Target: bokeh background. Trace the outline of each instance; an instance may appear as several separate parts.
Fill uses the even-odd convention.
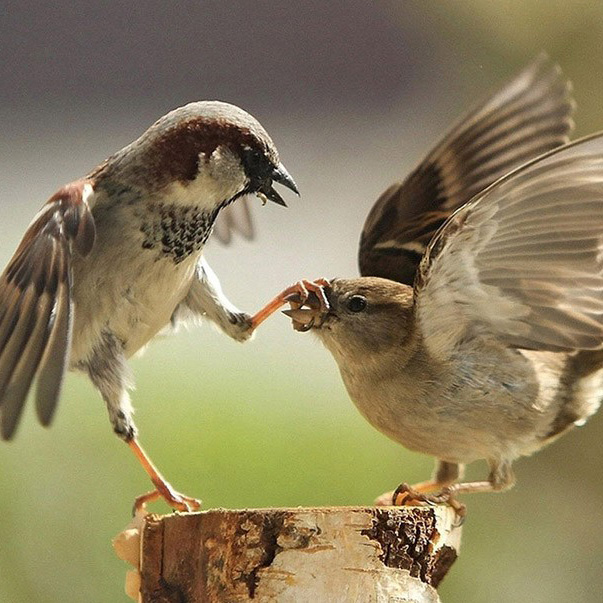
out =
[[[62,184],[81,175],[131,140],[166,111],[192,100],[217,98],[239,104],[259,118],[274,138],[303,195],[299,200],[289,195],[289,210],[257,204],[257,240],[222,248],[213,242],[206,253],[232,301],[253,312],[284,286],[301,277],[356,275],[356,246],[362,223],[373,201],[389,183],[404,176],[463,111],[545,49],[573,80],[578,104],[576,136],[603,129],[603,4],[590,0],[422,1],[210,1],[125,3],[57,0],[53,2],[5,2],[0,18],[0,262],[4,266],[37,208]],[[332,359],[311,336],[293,332],[284,317],[274,316],[248,345],[236,344],[206,325],[154,343],[144,356],[132,362],[138,385],[134,396],[142,443],[178,489],[203,498],[205,507],[366,504],[401,481],[423,480],[431,473],[432,459],[406,451],[366,425],[347,397]],[[16,441],[0,446],[0,602],[122,602],[125,565],[114,557],[109,540],[128,523],[132,500],[150,485],[127,448],[112,435],[102,401],[82,376],[70,375],[52,430],[40,428],[29,407]],[[518,486],[508,494],[468,496],[462,555],[440,589],[444,603],[599,601],[603,587],[603,415],[541,453],[517,463]],[[486,474],[484,465],[470,469],[472,478]]]

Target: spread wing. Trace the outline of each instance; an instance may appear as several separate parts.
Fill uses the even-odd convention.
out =
[[[447,357],[460,339],[483,334],[494,337],[511,347],[551,351],[590,350],[603,347],[603,134],[600,133],[555,150],[522,167],[497,182],[454,214],[432,240],[421,263],[415,285],[415,308],[421,331],[432,355]]]
[[[228,245],[231,241],[234,234],[237,233],[249,240],[253,238],[255,233],[254,229],[252,216],[248,198],[244,197],[222,209],[218,215],[214,227],[213,236],[217,238],[223,244]]]
[[[0,276],[0,433],[3,439],[10,439],[14,433],[32,382],[37,381],[36,407],[39,420],[45,425],[49,424],[55,409],[69,356],[73,309],[71,294],[71,264],[73,248],[82,255],[89,253],[95,241],[95,224],[86,200],[92,191],[91,183],[80,180],[61,189],[47,202],[34,219],[6,269]]]
[[[506,173],[537,156],[566,143],[573,124],[571,117],[574,107],[570,85],[557,66],[542,54],[498,91],[479,105],[459,122],[406,180],[387,189],[373,206],[365,223],[361,237],[359,255],[360,273],[364,276],[378,276],[412,285],[416,270],[427,245],[437,230],[454,211]]]

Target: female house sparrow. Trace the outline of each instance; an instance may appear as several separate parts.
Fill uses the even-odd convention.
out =
[[[407,448],[437,457],[434,479],[415,486],[410,492],[411,499],[448,500],[456,493],[505,489],[513,485],[512,460],[535,451],[597,411],[603,391],[603,134],[561,147],[570,129],[571,104],[567,83],[541,58],[459,124],[404,183],[388,190],[371,211],[360,242],[361,278],[302,283],[289,288],[267,306],[266,314],[285,301],[293,302],[288,314],[297,330],[312,330],[334,356],[351,399],[372,425]],[[491,470],[488,480],[455,484],[465,463],[486,458]],[[538,152],[553,149],[477,192],[506,170],[527,158],[532,150]],[[410,494],[399,491],[393,502],[401,502]],[[447,487],[429,498],[421,495]]]
[[[64,186],[50,198],[34,219],[0,279],[0,432],[3,440],[13,437],[29,390],[36,381],[36,410],[41,424],[48,425],[53,418],[66,368],[86,372],[105,400],[114,432],[130,446],[155,484],[156,490],[141,498],[139,503],[161,496],[176,509],[198,508],[199,501],[175,492],[155,468],[138,443],[128,391],[132,382],[126,361],[177,316],[207,317],[232,338],[244,342],[256,327],[252,317],[240,311],[227,300],[214,273],[201,255],[220,210],[249,193],[285,206],[273,183],[280,183],[297,193],[296,185],[280,161],[274,143],[259,122],[240,108],[221,102],[194,102],[166,114],[130,145],[117,152],[83,178]]]

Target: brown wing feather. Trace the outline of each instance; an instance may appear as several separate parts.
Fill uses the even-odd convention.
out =
[[[17,250],[0,278],[0,434],[4,440],[11,438],[16,428],[28,393],[34,380],[38,379],[37,409],[42,424],[49,424],[55,408],[64,374],[67,367],[72,317],[71,288],[71,268],[72,246],[81,254],[89,253],[94,243],[95,237],[94,221],[86,200],[92,190],[90,182],[78,181],[59,190],[45,205],[31,224]]]
[[[567,142],[573,125],[571,117],[575,105],[571,97],[571,86],[558,67],[543,54],[539,56],[525,69],[461,120],[405,181],[393,185],[378,199],[368,216],[361,236],[359,256],[360,273],[364,276],[379,276],[412,285],[419,263],[427,245],[437,230],[453,212],[500,177],[529,160]]]
[[[36,387],[36,409],[39,420],[45,426],[49,425],[52,419],[60,393],[65,369],[68,364],[68,357],[71,344],[71,331],[73,315],[70,275],[67,270],[68,280],[60,282],[56,295],[56,304],[51,332],[40,365]]]
[[[522,349],[561,352],[580,350],[599,350],[603,348],[603,134],[599,133],[552,151],[510,173],[456,212],[431,241],[421,263],[415,283],[416,313],[423,340],[433,357],[448,358],[460,341],[473,337],[494,337],[507,346]]]

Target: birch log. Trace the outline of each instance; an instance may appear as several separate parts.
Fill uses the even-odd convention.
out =
[[[456,558],[459,550],[461,529],[455,526],[457,516],[449,507],[348,507],[271,509],[235,511],[218,509],[199,513],[175,514],[165,516],[147,515],[142,522],[141,539],[129,544],[138,550],[128,559],[139,568],[140,574],[131,578],[130,591],[141,589],[137,600],[146,603],[240,603],[244,602],[271,603],[373,602],[436,603],[440,601],[436,588]],[[125,539],[125,532],[116,539],[116,549],[121,557],[119,541]]]

